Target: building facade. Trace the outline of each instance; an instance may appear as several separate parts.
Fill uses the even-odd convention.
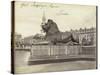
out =
[[[15,41],[14,44],[15,42],[15,47],[20,47],[21,46],[20,43],[21,45],[22,35],[21,34],[15,33],[15,38],[14,36]]]
[[[24,46],[25,45],[29,45],[30,46],[36,44],[36,43],[44,41],[44,35],[40,34],[36,34],[36,35],[29,36],[24,38],[23,41]]]
[[[90,28],[83,28],[85,29],[80,28],[79,30],[72,30],[71,28],[71,32],[75,32],[78,33],[79,37],[79,43],[83,45],[96,45],[96,28],[92,28],[94,27]]]

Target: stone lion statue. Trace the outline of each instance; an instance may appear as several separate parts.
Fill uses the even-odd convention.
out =
[[[48,19],[47,23],[46,23],[43,25],[41,25],[42,29],[45,34],[45,36],[46,40],[47,40],[54,44],[62,43],[63,44],[71,42],[73,42],[73,44],[79,44],[79,39],[78,34],[73,32],[74,33],[68,32],[61,32],[58,27],[57,25],[53,20],[49,19]]]

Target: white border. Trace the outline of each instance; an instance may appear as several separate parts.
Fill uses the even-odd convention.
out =
[[[11,0],[0,0],[0,75],[11,75],[10,72],[11,61],[10,63],[11,58],[10,57],[11,53],[10,50],[11,52],[10,48],[11,48],[10,42],[11,36],[10,38],[11,32],[11,6],[10,1],[13,1]],[[99,4],[99,0],[15,0],[18,1],[31,1],[44,2],[48,2],[59,3],[74,4],[90,5],[96,5],[100,6]],[[37,73],[37,75],[52,75],[50,74],[55,75],[67,75],[65,74],[72,75],[76,74],[79,75],[83,75],[87,74],[88,75],[88,74],[95,75],[99,75],[100,71],[100,69],[96,70],[92,70],[76,71],[69,71],[59,72],[43,73]],[[99,48],[98,49],[98,53],[99,51],[98,56],[100,57],[99,53],[100,53]],[[100,29],[99,29],[98,29],[98,33],[100,33]],[[100,15],[97,16],[99,16],[98,19],[99,17],[98,22],[100,19]],[[98,23],[98,28],[99,28],[99,25],[100,23]],[[100,38],[100,35],[98,35],[98,38]],[[33,75],[31,74],[26,74],[29,75]],[[100,40],[97,41],[100,42]],[[98,9],[100,10],[100,8]],[[100,11],[98,12],[100,13]],[[99,43],[98,46],[99,47]],[[100,60],[99,61],[100,63]]]

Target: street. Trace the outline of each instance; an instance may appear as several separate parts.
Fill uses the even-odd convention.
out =
[[[48,72],[61,71],[65,71],[80,70],[95,69],[96,69],[96,61],[88,61],[84,60],[80,61],[82,60],[78,61],[79,60],[75,61],[62,62],[58,63],[60,62],[56,63],[52,63],[44,64],[28,65],[29,58],[30,56],[30,52],[26,51],[16,51],[15,56],[15,73],[18,73],[16,74],[21,73],[31,73],[44,72]]]

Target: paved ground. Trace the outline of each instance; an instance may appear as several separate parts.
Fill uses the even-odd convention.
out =
[[[29,65],[23,66],[16,66],[15,71],[15,73],[30,73],[43,72],[47,72],[60,71],[65,71],[78,70],[82,70],[91,69],[95,69],[96,67],[96,62],[94,61],[90,62],[92,61],[75,61],[73,62],[69,62],[57,63],[45,64],[35,65],[27,66]]]
[[[36,72],[34,73],[39,72],[44,72],[59,71],[63,71],[78,70],[93,69],[97,68],[96,67],[96,61],[72,61],[68,62],[54,63],[44,64],[32,65],[28,65],[29,57],[30,57],[30,53],[29,52],[25,52],[21,51],[22,52],[17,51],[19,52],[16,52],[15,57],[16,60],[14,61],[16,62],[15,65],[15,73],[32,73]]]

